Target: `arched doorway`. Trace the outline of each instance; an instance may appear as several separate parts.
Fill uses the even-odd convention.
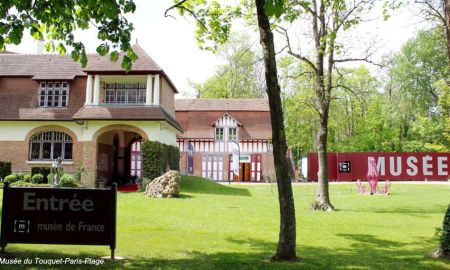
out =
[[[136,182],[136,180],[142,177],[140,160],[140,143],[144,138],[136,132],[128,130],[110,130],[112,131],[107,131],[98,136],[97,141],[97,178],[98,186],[108,186],[114,182],[120,185],[122,185]]]

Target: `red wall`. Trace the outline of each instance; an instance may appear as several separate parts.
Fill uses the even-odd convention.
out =
[[[449,179],[450,163],[450,153],[377,153],[363,152],[361,153],[328,153],[328,176],[329,180],[346,181],[361,179],[365,179],[367,171],[369,157],[374,157],[379,170],[381,180],[445,180]],[[317,182],[318,162],[317,153],[308,153],[308,178]],[[351,172],[339,172],[339,162],[350,161]]]

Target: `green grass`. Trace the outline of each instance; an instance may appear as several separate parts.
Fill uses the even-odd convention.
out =
[[[450,185],[407,185],[393,184],[390,196],[358,196],[354,185],[330,185],[332,201],[339,211],[331,213],[314,212],[308,209],[308,204],[314,199],[315,185],[295,185],[294,191],[297,219],[297,250],[300,261],[296,263],[271,263],[266,260],[275,252],[278,235],[279,220],[277,192],[276,185],[256,185],[246,186],[222,185],[192,177],[182,179],[182,193],[179,199],[154,199],[144,197],[142,193],[122,193],[118,194],[117,255],[125,257],[124,261],[108,262],[98,268],[109,269],[115,268],[142,269],[383,269],[450,269],[450,261],[433,259],[429,255],[438,244],[434,228],[441,226],[445,211],[450,199]],[[110,254],[107,246],[70,246],[9,244],[6,251],[16,253],[21,258],[97,258]],[[94,267],[78,265],[81,270]],[[65,269],[75,269],[73,265]],[[7,269],[16,269],[8,265]],[[45,267],[33,265],[40,269]]]

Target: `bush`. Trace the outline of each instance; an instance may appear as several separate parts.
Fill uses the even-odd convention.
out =
[[[45,179],[43,175],[38,173],[39,174],[34,174],[32,177],[32,183],[37,184],[46,184],[48,183],[46,177]]]
[[[75,187],[77,186],[75,182],[75,177],[73,175],[69,174],[64,174],[60,179],[60,183],[61,187]]]
[[[144,141],[141,147],[142,161],[142,165],[143,177],[152,180],[157,177],[161,175],[169,170],[179,170],[179,159],[180,161],[179,151],[177,147],[168,145],[153,141]]]
[[[0,161],[0,178],[4,179],[6,176],[11,175],[12,171],[11,170],[11,162],[5,161]]]
[[[167,147],[168,157],[168,161],[170,169],[171,170],[175,170],[179,171],[180,157],[180,153],[178,147],[169,145]]]
[[[163,155],[164,157],[163,146],[161,143],[153,141],[146,141],[142,143],[141,149],[142,161],[142,165],[143,177],[146,178],[153,179],[159,176],[163,173],[165,168],[163,166],[164,164]]]
[[[49,185],[47,184],[38,184],[27,182],[22,181],[19,181],[12,183],[11,186],[28,187],[49,187]]]
[[[444,218],[442,231],[441,238],[441,242],[440,247],[441,245],[442,255],[445,257],[450,257],[450,205],[449,205]]]
[[[21,180],[19,175],[16,173],[12,173],[14,174],[7,175],[4,179],[5,182],[13,183],[18,181]]]
[[[32,167],[31,172],[32,177],[37,174],[40,174],[45,178],[43,179],[47,180],[48,174],[52,173],[51,172],[50,167]]]
[[[19,181],[23,181],[24,179],[25,174],[20,172],[15,172],[16,176],[17,174],[18,180]]]
[[[28,182],[28,184],[31,180],[31,174],[27,174],[23,176],[23,180],[24,182]]]

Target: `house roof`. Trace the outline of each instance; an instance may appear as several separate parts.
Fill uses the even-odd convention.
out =
[[[34,78],[32,79],[42,80],[51,79],[72,80],[76,76],[81,76],[86,75],[81,68],[80,63],[74,61],[70,56],[66,55],[44,54],[35,55],[29,54],[0,54],[0,76],[29,76]]]
[[[175,99],[175,111],[223,111],[225,112],[230,111],[270,111],[269,105],[267,99]]]
[[[88,63],[86,67],[82,68],[80,63],[73,61],[70,55],[48,54],[28,54],[0,53],[0,76],[24,76],[31,77],[35,80],[72,80],[77,76],[86,76],[86,74],[113,74],[126,75],[125,71],[121,68],[121,64],[124,53],[120,53],[117,62],[110,61],[109,56],[101,56],[97,54],[88,54]],[[131,47],[139,58],[133,63],[132,68],[128,74],[160,74],[168,81],[175,93],[179,93],[177,89],[165,72],[161,68],[138,44]]]
[[[96,54],[90,54],[89,57],[87,66],[82,69],[88,73],[93,72],[105,72],[112,71],[123,72],[123,68],[121,66],[122,60],[125,54],[122,51],[119,55],[118,60],[114,62],[110,60],[109,55],[103,56]],[[158,73],[162,71],[162,69],[140,46],[136,44],[132,48],[134,52],[139,58],[133,63],[131,72],[136,72],[140,71],[145,72],[153,72]]]
[[[183,132],[183,130],[179,123],[163,108],[159,106],[122,106],[83,106],[78,112],[73,115],[73,119],[78,120],[156,120],[165,121],[181,132]]]
[[[179,136],[179,138],[196,139],[214,139],[214,128],[210,125],[221,118],[226,114],[236,120],[240,124],[239,129],[239,137],[241,140],[248,139],[268,139],[272,137],[270,113],[267,100],[263,99],[179,99],[175,99],[176,118],[185,132]]]

